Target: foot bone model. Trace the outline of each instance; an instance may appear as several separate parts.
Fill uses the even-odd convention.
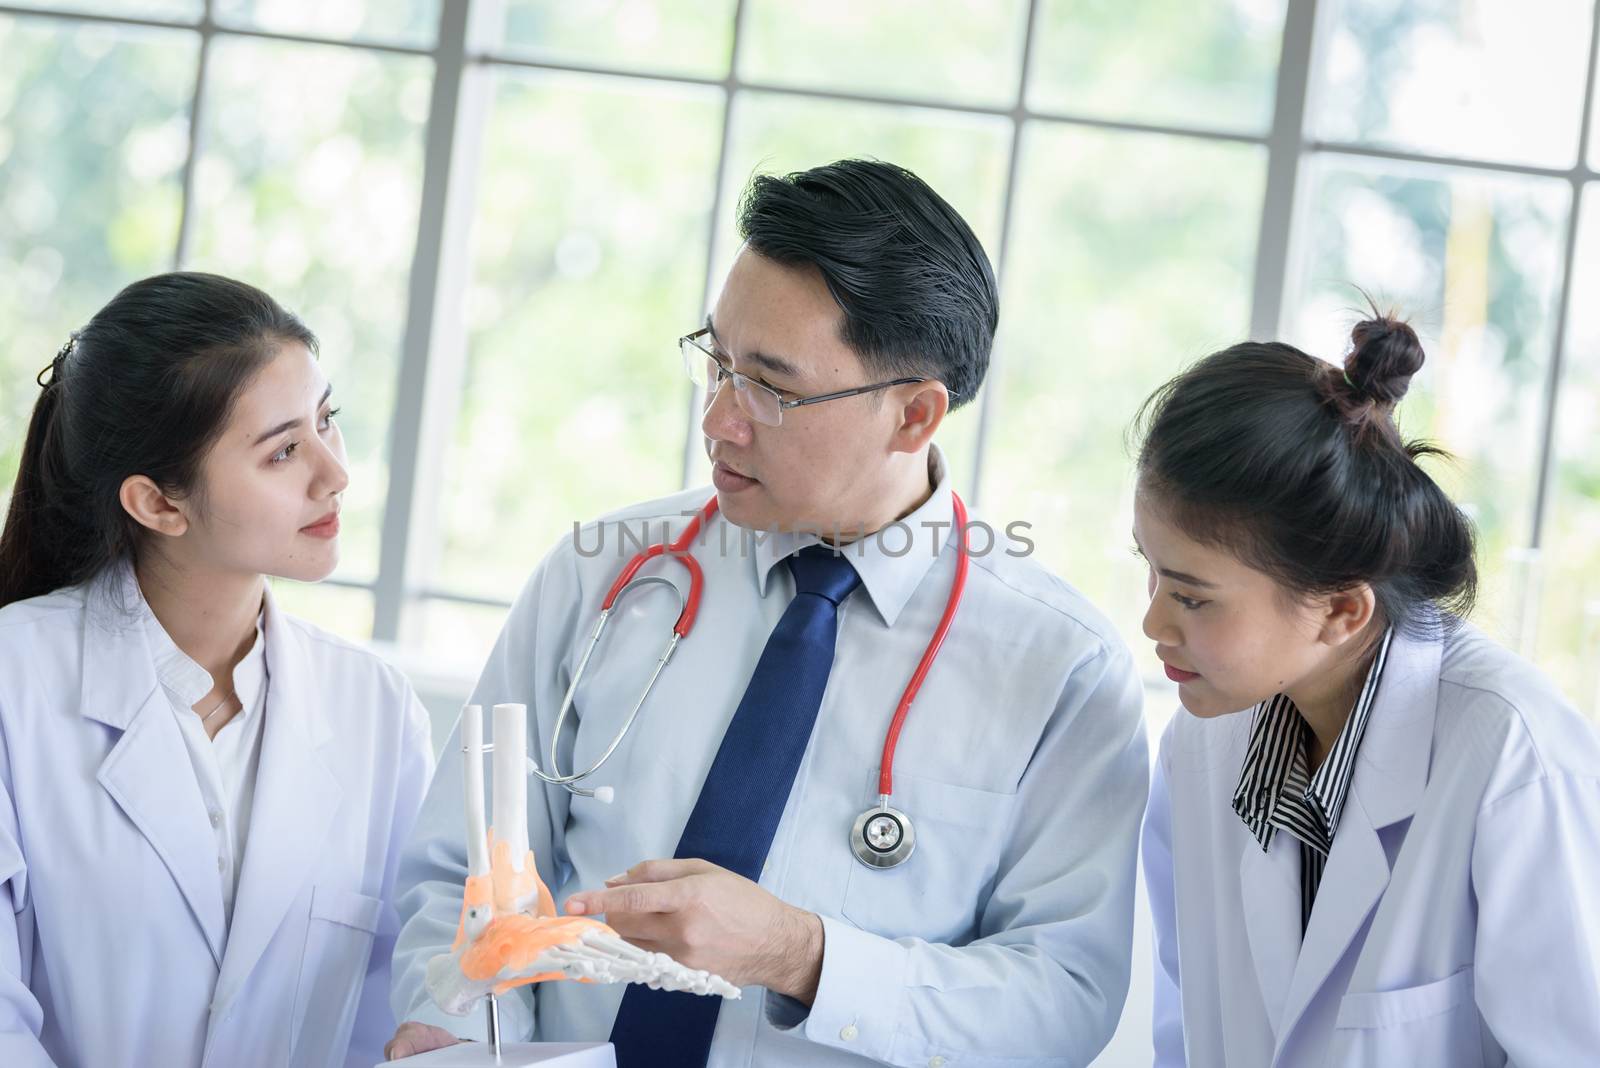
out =
[[[741,991],[717,975],[686,967],[664,954],[645,951],[628,943],[605,924],[590,918],[558,915],[552,895],[538,875],[528,842],[526,818],[526,707],[521,705],[494,706],[494,743],[484,746],[481,706],[467,705],[461,722],[468,860],[461,918],[451,951],[431,958],[427,971],[428,990],[445,1012],[464,1016],[478,999],[532,983],[568,979],[592,983],[634,982],[654,988],[738,998]],[[487,825],[484,802],[483,753],[493,753],[493,828]]]

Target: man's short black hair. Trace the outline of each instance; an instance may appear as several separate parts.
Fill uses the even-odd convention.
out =
[[[881,161],[849,159],[782,176],[758,175],[747,186],[739,207],[739,231],[753,251],[785,266],[816,266],[843,312],[843,338],[873,374],[888,377],[924,376],[942,381],[952,392],[952,408],[974,398],[986,372],[998,319],[998,291],[989,259],[970,227],[950,205],[910,170]]]

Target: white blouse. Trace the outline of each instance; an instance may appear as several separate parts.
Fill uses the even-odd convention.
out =
[[[211,738],[207,736],[201,715],[192,706],[211,691],[216,684],[210,674],[176,645],[154,614],[147,611],[146,630],[159,678],[177,719],[215,838],[218,876],[221,882],[225,922],[230,925],[247,839],[259,764],[268,681],[262,618],[258,616],[254,644],[234,671],[233,689],[243,708]]]

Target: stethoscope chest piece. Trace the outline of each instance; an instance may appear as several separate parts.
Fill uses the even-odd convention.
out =
[[[855,820],[850,837],[851,849],[857,859],[866,866],[879,869],[895,867],[905,862],[913,854],[916,839],[914,826],[906,814],[883,803],[865,811]]]

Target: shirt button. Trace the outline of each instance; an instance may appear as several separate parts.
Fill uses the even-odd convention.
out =
[[[945,1059],[941,1056],[935,1056],[928,1061],[929,1068],[943,1068],[946,1063]]]
[[[227,866],[227,862],[225,858],[219,856],[217,862],[218,872],[226,872]]]
[[[853,1025],[846,1025],[840,1032],[840,1038],[845,1041],[852,1041],[856,1039],[859,1033],[857,1027]]]
[[[210,823],[213,828],[220,827],[221,817],[220,812],[214,810],[208,813]]]

